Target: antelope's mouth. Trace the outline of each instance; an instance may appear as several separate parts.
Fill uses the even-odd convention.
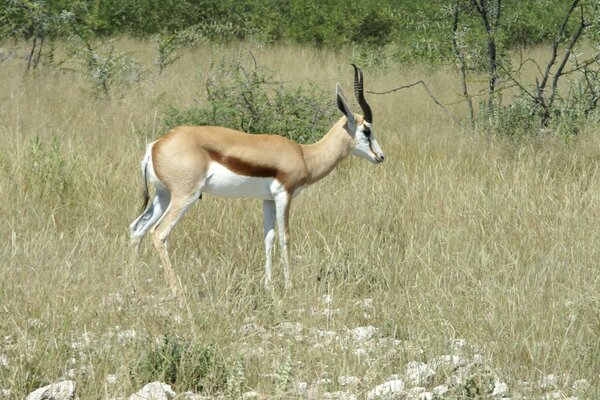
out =
[[[373,153],[373,157],[376,164],[380,164],[383,163],[385,158],[383,154],[379,155]]]

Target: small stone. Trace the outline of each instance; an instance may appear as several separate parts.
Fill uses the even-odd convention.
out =
[[[338,378],[338,382],[340,386],[357,386],[360,384],[360,380],[358,377],[352,376],[341,376],[339,377]]]
[[[442,369],[453,369],[467,364],[467,360],[459,355],[444,355],[433,358],[429,364],[437,373]]]
[[[434,396],[439,397],[441,397],[445,395],[449,390],[448,386],[446,385],[441,385],[434,387],[432,391]]]
[[[367,394],[367,400],[391,400],[405,393],[404,389],[405,387],[404,381],[400,379],[393,379],[395,380],[388,381],[377,386],[371,390]]]
[[[435,374],[435,371],[426,364],[427,363],[412,361],[406,364],[406,376],[407,380],[411,385],[416,386],[423,386],[428,384],[431,379]]]
[[[283,322],[274,327],[277,332],[277,336],[281,338],[288,336],[292,337],[296,340],[299,341],[303,339],[302,333],[303,329],[302,323],[294,322]]]
[[[359,327],[352,329],[348,331],[348,336],[354,341],[366,341],[371,339],[378,333],[378,329],[372,326],[366,326],[364,327]]]
[[[304,394],[307,392],[308,388],[308,383],[306,382],[298,382],[297,387],[298,392],[302,394]]]
[[[0,354],[0,368],[9,369],[10,369],[10,364],[8,360],[8,357],[4,354]]]
[[[375,301],[371,298],[365,298],[358,302],[357,305],[364,309],[369,309],[373,307],[373,302]]]
[[[134,330],[124,330],[122,331],[117,331],[116,336],[117,342],[121,345],[123,345],[134,341],[137,337],[138,336],[136,331]]]
[[[250,391],[242,394],[241,398],[243,399],[241,400],[252,400],[257,399],[259,398],[259,394],[255,391]]]
[[[406,398],[409,399],[418,399],[419,395],[425,392],[426,390],[426,388],[422,387],[414,387],[409,389]]]
[[[466,345],[466,341],[463,339],[455,339],[451,341],[450,346],[454,351],[461,351]]]
[[[314,332],[314,337],[318,340],[329,343],[335,341],[338,337],[337,333],[334,331],[324,331],[318,330]]]
[[[70,400],[75,398],[76,382],[68,380],[52,384],[38,389],[31,393],[27,396],[26,400]]]
[[[153,382],[144,386],[141,390],[134,394],[129,397],[129,400],[168,400],[175,397],[176,393],[172,389],[170,385],[159,382]]]
[[[360,359],[365,362],[369,361],[369,353],[367,349],[361,347],[353,350],[352,349],[352,354]]]
[[[557,388],[558,382],[558,378],[557,376],[553,374],[549,374],[543,378],[539,386],[543,389],[553,389]]]
[[[505,383],[498,380],[497,379],[494,383],[494,387],[492,392],[492,396],[496,396],[499,397],[503,396],[508,393],[508,385]]]
[[[564,397],[560,391],[558,390],[551,392],[546,394],[543,398],[543,399],[548,400],[562,399]]]
[[[190,391],[188,391],[181,394],[181,399],[184,400],[211,400],[211,397],[204,396]]]
[[[341,391],[337,391],[335,392],[326,392],[321,394],[320,397],[321,399],[330,400],[357,400],[357,399],[356,395],[346,392]]]
[[[585,379],[580,379],[575,381],[572,385],[572,389],[577,392],[584,392],[588,390],[591,386],[589,382]]]

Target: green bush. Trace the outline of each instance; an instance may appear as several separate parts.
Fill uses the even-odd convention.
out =
[[[205,390],[214,391],[223,390],[226,386],[227,376],[224,362],[218,358],[213,348],[190,342],[179,337],[165,334],[160,343],[150,348],[141,355],[139,363],[131,371],[131,376],[133,380],[142,384],[158,381],[177,386],[178,390],[190,390],[199,392]]]
[[[480,104],[479,108],[480,112],[477,123],[480,131],[514,137],[522,137],[539,133],[541,125],[538,117],[539,109],[532,100],[526,97],[520,97],[508,105],[498,104],[491,116],[488,110],[487,104]]]
[[[79,163],[77,157],[73,155],[66,155],[59,140],[55,137],[51,143],[45,143],[38,135],[29,140],[28,151],[24,174],[26,181],[26,186],[33,197],[37,199],[65,202],[77,191],[77,178],[79,175]]]
[[[312,85],[289,89],[280,81],[276,80],[274,71],[239,59],[229,63],[224,61],[212,65],[205,83],[207,101],[182,109],[172,106],[166,111],[165,124],[169,127],[180,125],[209,125],[222,126],[240,130],[250,133],[276,133],[300,143],[314,142],[324,135],[332,125],[338,113],[333,101],[333,94],[329,95]]]

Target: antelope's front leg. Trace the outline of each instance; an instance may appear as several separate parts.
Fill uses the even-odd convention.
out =
[[[269,291],[271,288],[272,252],[275,236],[275,227],[276,211],[275,202],[272,200],[264,200],[263,205],[264,240],[266,260],[265,269],[265,288]]]
[[[290,288],[289,258],[288,244],[289,236],[289,214],[291,199],[285,192],[275,198],[276,214],[279,235],[280,245],[284,267],[284,276],[285,288],[286,290]]]

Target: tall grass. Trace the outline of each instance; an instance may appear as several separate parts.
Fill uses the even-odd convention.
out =
[[[192,389],[236,395],[252,388],[268,397],[285,396],[299,383],[331,378],[344,375],[359,375],[361,394],[392,374],[402,373],[405,362],[448,353],[450,341],[461,338],[478,347],[516,394],[539,394],[521,381],[534,382],[554,373],[565,388],[580,377],[590,381],[589,399],[599,395],[600,353],[599,274],[600,245],[600,140],[593,127],[569,142],[553,137],[515,141],[460,130],[418,89],[382,96],[370,96],[378,139],[386,153],[386,163],[376,167],[355,158],[348,159],[325,180],[303,192],[293,205],[291,219],[292,289],[285,294],[280,284],[272,295],[263,291],[262,207],[254,200],[227,200],[206,196],[190,211],[171,236],[170,251],[187,300],[187,310],[181,310],[171,298],[151,242],[146,240],[140,260],[131,259],[126,227],[135,217],[141,202],[138,165],[145,144],[162,134],[161,116],[167,105],[185,105],[202,93],[202,77],[212,58],[236,53],[247,44],[216,49],[205,46],[190,51],[160,75],[150,75],[141,84],[120,90],[111,101],[96,96],[84,78],[43,69],[24,75],[22,62],[13,59],[0,65],[0,239],[0,352],[7,364],[0,363],[0,388],[11,388],[11,397],[20,398],[40,386],[69,376],[77,380],[79,397],[89,399],[129,395],[143,383],[168,376],[178,392]],[[281,79],[293,87],[309,81],[333,93],[337,81],[351,94],[352,74],[349,52],[332,53],[297,47],[253,48],[257,62],[279,71]],[[343,346],[315,347],[311,335],[318,331],[337,331],[373,324],[382,335],[410,343],[402,351],[365,360]],[[457,102],[459,89],[455,75],[448,71],[431,72],[399,69],[365,70],[366,89],[382,90],[423,77],[444,102]],[[153,50],[147,43],[126,42],[148,68],[152,67]],[[280,332],[283,322],[301,323],[300,339]],[[372,298],[372,309],[366,314],[360,303]],[[160,353],[177,354],[175,367]],[[283,283],[281,269],[275,268],[275,282]]]

